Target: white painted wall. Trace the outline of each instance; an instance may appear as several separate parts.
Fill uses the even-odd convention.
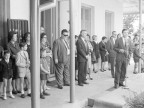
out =
[[[93,30],[94,32],[93,33],[99,36],[98,37],[99,41],[100,41],[102,36],[105,36],[105,11],[109,11],[114,12],[114,30],[118,32],[119,33],[121,33],[121,31],[123,27],[123,7],[122,2],[120,2],[117,0],[82,0],[82,4],[86,4],[94,7],[94,30]]]
[[[75,34],[78,35],[81,29],[81,5],[87,5],[93,8],[92,12],[93,12],[92,18],[93,22],[92,25],[93,23],[92,29],[93,27],[92,34],[98,35],[98,40],[100,41],[102,36],[105,36],[105,11],[110,11],[114,13],[114,30],[118,32],[116,33],[121,33],[121,31],[123,27],[123,9],[122,2],[120,2],[117,0],[77,0],[76,2],[74,14],[75,16],[74,22],[75,20]],[[60,8],[60,14],[61,12],[60,21],[60,29],[64,28],[68,28],[69,30],[69,25],[67,23],[69,19],[68,9],[69,11],[68,1],[61,1]]]
[[[10,18],[13,19],[21,19],[30,20],[30,0],[10,0]]]

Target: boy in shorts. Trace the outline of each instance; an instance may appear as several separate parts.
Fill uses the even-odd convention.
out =
[[[20,45],[20,51],[17,53],[16,58],[16,64],[18,68],[18,71],[20,79],[21,94],[22,99],[23,98],[25,98],[24,87],[24,78],[26,77],[28,81],[28,94],[27,94],[30,98],[31,94],[31,77],[29,68],[30,66],[30,62],[27,51],[27,44],[25,43],[20,43],[19,47]]]

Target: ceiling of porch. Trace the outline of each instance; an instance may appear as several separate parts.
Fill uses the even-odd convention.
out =
[[[134,14],[139,13],[139,0],[118,0],[122,2],[123,2],[123,8],[124,14],[129,14],[130,13]],[[143,10],[142,8],[144,14],[144,0],[142,0],[142,6]]]

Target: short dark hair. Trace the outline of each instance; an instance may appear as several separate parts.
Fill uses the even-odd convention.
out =
[[[43,37],[47,34],[45,33],[41,33],[40,38],[43,39]]]
[[[15,31],[10,31],[8,34],[8,42],[11,41],[14,35],[17,34]]]
[[[115,32],[117,31],[112,31],[112,34]]]
[[[20,48],[24,47],[26,44],[25,42],[21,42],[19,45]]]
[[[76,35],[75,34],[75,38],[78,38],[80,36]]]
[[[61,32],[62,35],[64,33],[67,32],[69,31],[67,29],[63,29]]]
[[[23,37],[22,42],[26,42],[27,38],[30,34],[30,32],[26,32]]]
[[[4,55],[9,54],[10,54],[10,51],[8,50],[4,50]]]
[[[107,37],[105,36],[103,36],[102,39],[103,40],[107,39]]]
[[[85,31],[87,30],[82,30],[81,29],[80,34],[84,31]]]
[[[122,32],[123,34],[123,32],[129,30],[127,29],[123,29]]]
[[[97,37],[97,35],[93,35],[92,38],[94,41],[94,37]]]

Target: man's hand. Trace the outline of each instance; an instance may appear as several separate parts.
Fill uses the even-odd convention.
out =
[[[55,64],[58,64],[58,59],[55,59]]]
[[[122,53],[124,53],[126,51],[123,49],[118,50]]]
[[[86,57],[87,61],[88,59],[88,54]]]

